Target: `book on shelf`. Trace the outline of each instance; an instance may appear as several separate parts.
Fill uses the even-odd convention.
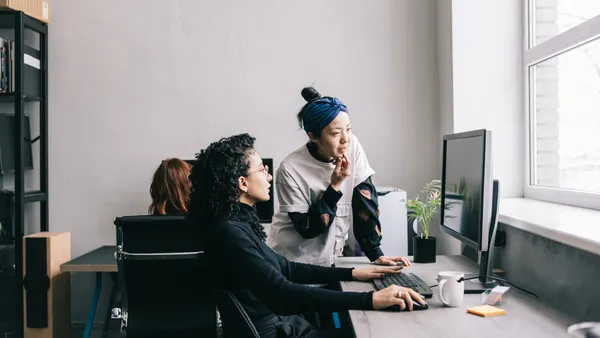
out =
[[[15,40],[0,37],[0,94],[11,94],[15,92]],[[24,44],[23,75],[25,96],[39,97],[41,94],[40,86],[41,76],[41,52]]]
[[[10,68],[10,63],[8,59],[10,53],[9,53],[8,49],[10,45],[10,41],[6,39],[0,38],[0,93],[4,94],[10,92],[9,80],[11,79],[9,72]]]

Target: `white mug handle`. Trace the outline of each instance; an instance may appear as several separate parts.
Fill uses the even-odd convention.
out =
[[[440,299],[444,305],[449,306],[449,303],[444,299],[443,294],[443,288],[444,284],[448,281],[445,279],[444,279],[440,281],[439,286],[439,291]]]

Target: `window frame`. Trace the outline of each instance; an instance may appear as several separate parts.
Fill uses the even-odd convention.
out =
[[[525,169],[523,186],[524,198],[569,205],[600,210],[600,193],[586,192],[532,185],[537,166],[534,154],[536,131],[535,86],[535,65],[574,49],[592,41],[600,38],[600,14],[564,32],[558,34],[539,44],[535,44],[535,0],[526,0],[524,4],[524,17],[523,66],[524,101],[525,133]]]

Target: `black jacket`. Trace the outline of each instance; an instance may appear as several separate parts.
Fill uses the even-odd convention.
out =
[[[210,270],[203,272],[213,280],[216,288],[231,291],[241,303],[251,319],[255,322],[264,320],[275,315],[285,315],[298,314],[314,311],[337,311],[353,309],[366,310],[372,309],[372,291],[363,293],[335,291],[301,284],[323,284],[340,281],[352,281],[352,268],[343,268],[323,267],[289,261],[275,252],[259,239],[252,229],[251,224],[255,211],[253,207],[240,203],[240,213],[237,220],[226,220],[213,225],[209,231],[206,250]]]

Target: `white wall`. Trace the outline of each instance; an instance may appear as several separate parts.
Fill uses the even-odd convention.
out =
[[[440,107],[439,112],[441,135],[485,128],[492,131],[493,174],[500,182],[501,197],[523,197],[524,151],[524,120],[522,98],[522,53],[523,37],[522,18],[523,4],[521,0],[513,0],[490,2],[467,0],[438,0],[437,7],[438,24],[437,31],[437,59],[439,74]],[[459,253],[461,248],[460,242],[444,234],[438,244],[439,251],[450,253]]]
[[[523,197],[524,154],[524,133],[522,60],[523,34],[523,0],[490,1],[454,0],[452,4],[452,37],[454,120],[454,132],[485,128],[492,131],[493,153],[493,175],[500,181],[501,197]]]
[[[349,106],[355,132],[362,142],[377,173],[374,179],[377,185],[399,186],[413,196],[424,183],[439,176],[439,125],[435,27],[436,1],[389,0],[366,3],[358,0],[284,2],[271,0],[241,1],[200,1],[116,0],[94,1],[61,0],[53,3],[53,21],[50,27],[49,83],[50,111],[50,231],[71,231],[72,253],[76,256],[101,245],[114,243],[114,216],[145,213],[149,202],[148,190],[151,174],[161,159],[172,156],[188,158],[211,141],[239,132],[248,132],[258,138],[257,148],[262,156],[275,158],[276,164],[288,153],[303,144],[305,137],[296,124],[295,114],[303,104],[300,89],[313,83],[322,93],[339,97]],[[73,321],[84,321],[91,294],[92,277],[75,276],[73,290],[84,297],[73,303]]]

